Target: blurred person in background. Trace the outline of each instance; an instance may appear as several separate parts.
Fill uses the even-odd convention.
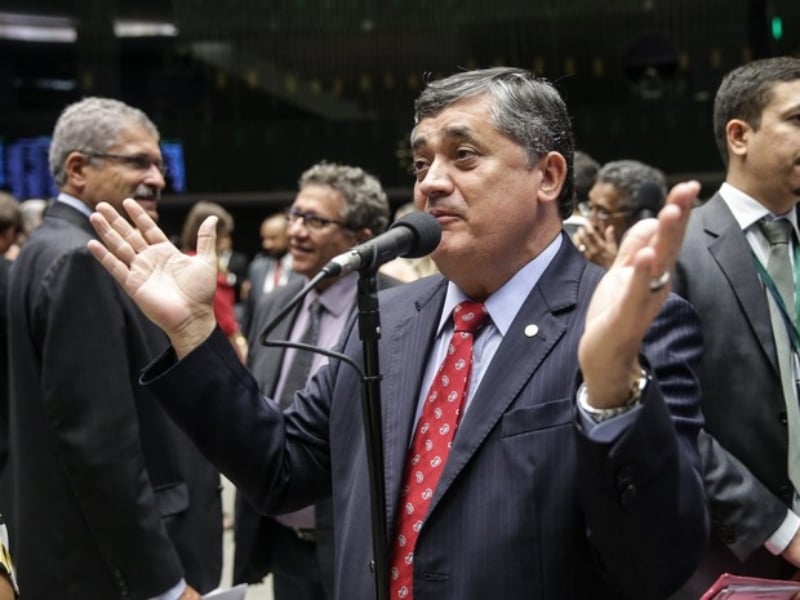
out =
[[[236,293],[233,283],[237,277],[227,270],[227,264],[218,260],[218,271],[216,292],[214,298],[214,312],[221,329],[225,334],[244,363],[247,357],[247,342],[242,332],[235,313]],[[196,253],[197,241],[197,231],[200,225],[207,217],[212,215],[217,217],[217,236],[218,248],[230,248],[234,221],[232,215],[220,205],[214,202],[200,201],[192,206],[184,221],[181,233],[180,244],[181,249],[188,254],[192,255]]]
[[[247,277],[242,286],[242,301],[243,307],[240,324],[246,336],[250,338],[249,326],[251,317],[262,296],[285,284],[291,279],[300,276],[292,270],[292,256],[288,249],[288,224],[285,214],[281,212],[270,215],[263,220],[260,226],[259,231],[261,242],[261,251],[248,266]]]
[[[23,230],[18,238],[18,242],[21,246],[34,229],[40,225],[45,211],[49,205],[49,201],[42,199],[28,199],[20,202],[20,209],[22,216],[22,228]]]
[[[321,162],[307,169],[299,178],[299,192],[283,218],[288,224],[288,240],[296,278],[259,299],[253,321],[248,366],[264,394],[276,399],[280,408],[286,410],[291,407],[295,394],[315,372],[328,363],[328,357],[290,348],[263,346],[260,341],[261,332],[301,289],[334,257],[384,231],[389,221],[389,207],[386,194],[377,178],[354,166]],[[335,516],[327,499],[295,512],[278,516],[263,516],[243,496],[238,495],[235,525],[234,582],[259,582],[268,572],[272,571],[275,600],[324,600],[333,598],[333,529]],[[333,348],[356,307],[359,272],[353,272],[341,277],[324,279],[269,334],[269,339],[301,341],[325,348]],[[393,286],[398,282],[379,273],[376,280],[379,290]]]
[[[23,231],[23,225],[22,214],[20,208],[20,204],[14,196],[6,192],[0,191],[0,255],[8,260],[14,260],[18,254],[19,250],[18,237]]]
[[[665,177],[660,170],[636,160],[619,160],[604,164],[597,173],[596,179],[589,192],[588,201],[578,206],[587,222],[577,230],[573,237],[573,241],[580,252],[589,260],[608,269],[615,259],[623,236],[633,224],[644,218],[655,217],[663,205],[667,191]]]
[[[576,150],[574,154],[574,189],[575,201],[572,213],[568,218],[564,220],[563,227],[568,234],[572,239],[578,229],[588,223],[588,219],[581,213],[580,206],[588,201],[589,192],[594,184],[601,164],[584,151]]]

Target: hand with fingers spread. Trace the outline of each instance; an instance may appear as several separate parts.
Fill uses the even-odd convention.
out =
[[[669,290],[669,275],[677,259],[690,211],[701,188],[697,182],[685,182],[673,187],[657,219],[648,219],[638,222],[627,232],[613,265],[597,287],[588,310],[585,329],[579,348],[579,360],[592,405],[598,408],[609,408],[621,405],[630,396],[631,384],[640,372],[638,356],[640,346],[648,327],[662,307]]]
[[[88,248],[95,257],[123,287],[149,319],[166,332],[178,356],[183,357],[207,337],[216,325],[212,305],[217,275],[215,218],[211,217],[201,224],[198,234],[198,250],[195,256],[186,255],[175,247],[147,213],[133,199],[127,199],[122,203],[136,228],[108,203],[99,203],[90,219],[101,241],[89,241]]]

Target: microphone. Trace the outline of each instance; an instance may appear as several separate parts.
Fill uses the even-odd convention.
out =
[[[637,221],[647,218],[655,218],[662,207],[664,203],[665,197],[663,190],[659,185],[651,181],[644,181],[637,190],[635,201],[635,213]]]
[[[441,238],[441,227],[435,218],[428,213],[417,211],[409,214],[394,222],[387,231],[354,247],[330,260],[321,270],[327,278],[346,274],[356,270],[373,268],[400,256],[412,258],[425,256],[437,247]]]

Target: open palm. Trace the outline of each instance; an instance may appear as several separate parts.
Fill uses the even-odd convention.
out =
[[[202,224],[198,233],[198,253],[193,256],[186,255],[176,248],[144,210],[134,200],[125,200],[123,206],[135,224],[135,228],[109,204],[99,203],[91,221],[101,241],[91,240],[88,246],[94,256],[124,288],[149,319],[164,330],[171,337],[197,327],[198,322],[204,323],[203,332],[207,335],[215,324],[212,305],[217,281],[215,219],[211,217]]]

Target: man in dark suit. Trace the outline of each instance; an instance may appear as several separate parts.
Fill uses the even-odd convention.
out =
[[[798,375],[788,345],[780,352],[776,336],[787,333],[786,325],[795,321],[795,303],[790,301],[788,319],[771,317],[771,292],[759,270],[768,275],[769,244],[761,222],[788,220],[791,230],[797,231],[796,207],[800,185],[800,59],[782,57],[750,62],[728,73],[719,87],[714,104],[714,134],[727,171],[725,183],[709,201],[693,211],[675,274],[675,290],[696,306],[703,328],[705,347],[701,369],[702,403],[708,435],[701,438],[707,487],[714,527],[712,542],[701,569],[679,597],[693,599],[723,572],[778,578],[789,578],[800,564],[798,483],[792,483],[789,467],[790,432],[798,432],[791,416],[796,414],[797,395],[794,382]],[[782,374],[789,378],[788,390],[782,386]],[[787,249],[796,248],[797,235]]]
[[[323,162],[312,166],[300,176],[298,193],[287,213],[289,246],[295,271],[299,276],[262,298],[256,308],[248,357],[248,367],[265,395],[278,399],[281,408],[287,408],[295,391],[290,380],[293,365],[298,359],[309,360],[302,383],[329,360],[322,354],[309,356],[281,347],[263,346],[260,341],[261,333],[295,296],[331,259],[386,229],[389,219],[389,202],[378,179],[357,167]],[[279,518],[263,516],[244,498],[237,496],[233,582],[259,582],[272,570],[275,600],[322,600],[333,595],[332,517],[330,503],[326,501]],[[326,349],[334,346],[356,304],[357,272],[335,279],[323,279],[292,312],[276,325],[269,335],[270,339],[301,341],[312,316],[310,312],[312,305],[321,307],[313,343]],[[378,274],[378,285],[381,290],[398,282]]]
[[[257,336],[259,332],[250,333],[250,327],[252,316],[263,296],[295,279],[303,279],[292,268],[292,256],[289,251],[288,240],[288,223],[284,213],[277,213],[267,217],[262,221],[259,232],[262,246],[262,251],[250,263],[247,270],[247,277],[243,285],[242,292],[243,300],[241,310],[241,319],[242,329],[248,338]]]
[[[391,598],[465,600],[492,598],[665,598],[690,575],[704,551],[708,526],[696,440],[702,421],[694,371],[701,354],[700,326],[689,304],[668,292],[668,283],[698,183],[676,185],[659,217],[634,225],[608,275],[581,257],[562,229],[560,221],[572,211],[572,139],[567,108],[552,85],[520,69],[496,68],[463,72],[428,84],[418,99],[412,136],[415,203],[440,223],[443,237],[433,256],[442,274],[382,291],[380,352],[386,530],[393,547],[389,577]],[[90,242],[90,249],[169,336],[172,346],[145,371],[143,380],[201,447],[260,509],[273,513],[286,512],[332,494],[335,519],[335,595],[339,600],[374,597],[367,458],[360,406],[362,379],[340,360],[321,368],[285,413],[261,393],[215,329],[208,297],[213,285],[213,221],[200,227],[204,246],[195,258],[182,256],[134,202],[124,203],[139,231],[104,203],[91,218],[104,243]],[[359,363],[363,360],[357,325],[352,321],[342,341],[342,350]],[[428,468],[438,483],[428,485]],[[440,393],[450,383],[460,389]]]
[[[97,599],[104,598],[193,599],[218,585],[221,571],[221,509],[218,472],[196,450],[137,379],[149,356],[164,344],[164,338],[85,249],[94,234],[88,216],[100,200],[119,206],[124,198],[134,198],[153,218],[165,179],[157,129],[144,113],[115,100],[89,97],[66,108],[57,121],[49,154],[52,173],[61,191],[38,228],[34,230],[11,269],[9,288],[10,412],[9,482],[13,504],[7,509],[20,586],[26,598]]]

